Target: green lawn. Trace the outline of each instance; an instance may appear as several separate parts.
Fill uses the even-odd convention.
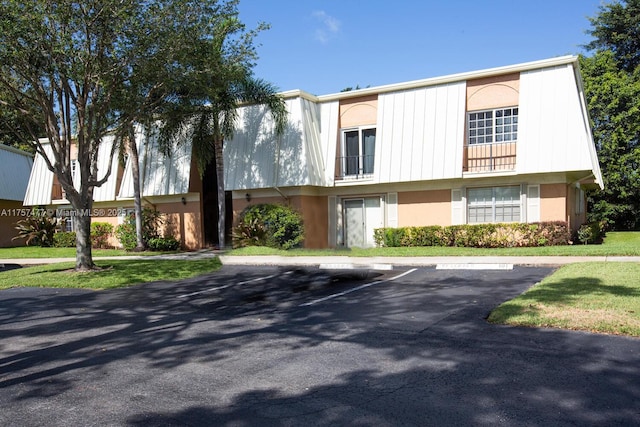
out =
[[[640,256],[640,232],[609,232],[603,244],[599,245],[574,245],[522,248],[505,248],[495,249],[473,248],[443,247],[422,247],[374,248],[362,249],[358,248],[334,250],[321,250],[295,249],[286,251],[263,247],[249,247],[232,250],[227,255],[272,255],[295,256],[331,256],[340,255],[358,257],[383,256],[514,256]]]
[[[75,258],[76,254],[76,248],[61,248],[53,247],[47,248],[35,247],[30,247],[0,248],[0,259],[38,258]],[[92,252],[93,256],[112,256],[135,255],[156,255],[156,252],[146,252],[134,253],[116,249],[93,249]]]
[[[221,265],[218,258],[199,260],[170,260],[162,259],[120,260],[96,261],[96,265],[103,270],[88,272],[73,272],[75,263],[69,262],[29,267],[11,270],[0,273],[0,290],[15,287],[43,287],[54,288],[59,287],[92,289],[96,290],[123,287],[134,284],[164,280],[178,280],[199,275],[218,270]]]
[[[522,326],[551,327],[614,334],[640,336],[640,263],[594,263],[571,264],[564,266],[518,297],[501,305],[491,313],[488,320],[493,323],[497,323]]]

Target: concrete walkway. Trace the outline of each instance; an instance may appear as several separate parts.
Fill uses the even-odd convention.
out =
[[[431,257],[359,257],[337,256],[236,256],[224,255],[218,251],[202,250],[201,251],[151,256],[144,256],[138,255],[111,257],[94,257],[95,261],[111,259],[129,260],[138,259],[206,259],[218,256],[224,265],[263,265],[276,266],[280,265],[297,266],[342,265],[351,265],[355,267],[370,268],[381,265],[412,266],[426,266],[442,264],[509,264],[531,266],[554,266],[582,262],[640,262],[640,256],[453,256]],[[73,262],[76,258],[22,258],[20,259],[0,259],[0,264],[36,265],[63,262]]]

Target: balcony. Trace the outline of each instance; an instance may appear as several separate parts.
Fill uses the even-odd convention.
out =
[[[515,170],[516,162],[516,142],[506,142],[479,144],[465,144],[464,149],[463,172],[485,172],[508,171]]]
[[[336,169],[335,180],[354,180],[371,178],[373,176],[374,166],[374,155],[349,156],[338,156],[336,159]]]

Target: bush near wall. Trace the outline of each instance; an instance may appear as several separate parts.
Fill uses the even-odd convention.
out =
[[[233,231],[233,241],[234,247],[255,246],[266,246],[281,249],[290,249],[299,246],[304,239],[304,227],[301,215],[291,207],[277,204],[259,204],[246,207],[240,215],[238,224]]]
[[[90,228],[91,226],[90,234],[93,248],[98,248],[105,249],[109,248],[109,239],[113,232],[114,228],[112,224],[104,222],[92,222]]]
[[[56,232],[53,236],[54,247],[76,247],[76,232]]]
[[[447,246],[487,248],[544,246],[565,245],[569,244],[571,236],[567,223],[560,221],[551,222],[480,224],[472,224],[441,227],[442,226],[434,226],[389,228],[374,229],[374,238],[377,246],[393,247],[410,246]]]

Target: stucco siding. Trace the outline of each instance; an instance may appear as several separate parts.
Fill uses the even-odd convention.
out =
[[[398,192],[398,226],[402,227],[411,226],[422,226],[435,225],[446,226],[451,225],[451,190],[418,191]]]
[[[540,185],[540,221],[568,221],[567,210],[567,185],[559,183],[560,184],[544,184]]]

